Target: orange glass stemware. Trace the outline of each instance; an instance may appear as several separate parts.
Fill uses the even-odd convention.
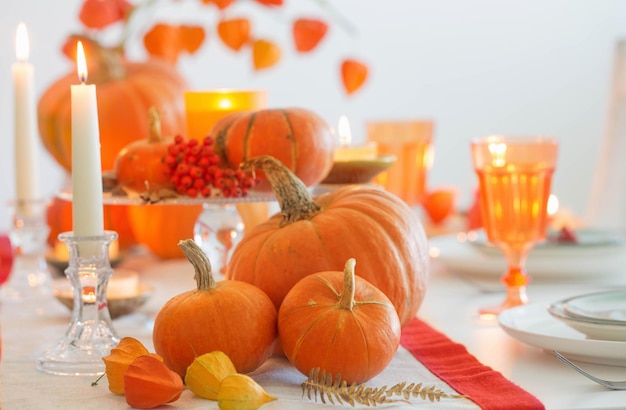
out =
[[[545,239],[548,220],[547,207],[552,178],[556,162],[558,143],[555,139],[539,137],[515,137],[491,136],[471,141],[471,147],[473,164],[479,181],[480,197],[485,232],[489,241],[500,248],[506,258],[508,268],[501,279],[507,290],[506,299],[497,306],[481,309],[480,314],[485,317],[495,315],[508,308],[528,303],[526,290],[529,280],[525,267],[527,255],[535,244]]]

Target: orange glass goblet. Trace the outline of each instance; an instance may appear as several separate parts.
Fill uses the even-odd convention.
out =
[[[500,248],[506,258],[508,267],[501,279],[507,290],[505,301],[496,306],[480,309],[481,318],[491,318],[506,309],[529,302],[526,291],[529,280],[525,267],[527,255],[535,244],[545,239],[548,219],[547,206],[557,156],[558,142],[554,138],[489,136],[471,141],[471,149],[474,168],[479,180],[480,198],[485,231],[489,241]]]

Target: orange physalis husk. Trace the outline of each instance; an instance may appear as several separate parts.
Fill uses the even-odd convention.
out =
[[[341,71],[344,88],[348,94],[352,94],[360,88],[366,80],[368,75],[368,67],[364,64],[356,60],[351,59],[347,59],[342,62]]]
[[[296,49],[299,52],[308,52],[314,49],[324,37],[327,33],[328,27],[327,23],[318,19],[299,18],[294,21],[292,30]]]
[[[226,46],[236,51],[240,50],[243,45],[249,40],[250,32],[250,21],[246,18],[237,18],[235,19],[221,20],[218,24],[217,29],[219,37]]]
[[[124,394],[124,375],[129,366],[137,357],[145,355],[150,355],[150,353],[140,341],[131,337],[126,337],[121,339],[117,347],[113,348],[108,356],[103,357],[107,379],[109,384],[109,390],[116,394]],[[161,357],[153,354],[158,360],[162,361]]]
[[[154,26],[144,37],[144,44],[149,54],[159,57],[174,64],[176,63],[181,52],[185,51],[192,54],[198,50],[202,44],[205,38],[205,33],[203,28],[199,26],[173,26],[168,24],[160,23]]]
[[[285,0],[255,0],[259,3],[265,6],[271,7],[274,6],[282,6],[284,1]]]
[[[422,204],[425,211],[431,221],[436,224],[440,223],[455,211],[455,202],[456,192],[452,189],[439,189],[426,193]]]
[[[144,409],[157,407],[177,400],[186,388],[183,384],[182,380],[178,374],[172,371],[164,364],[153,356],[140,356],[133,361],[129,366],[124,376],[125,396],[127,402],[131,407]]]
[[[191,365],[187,369],[185,377],[185,385],[195,394],[200,397],[211,400],[217,400],[220,387],[222,380],[227,376],[238,373],[230,358],[224,352],[218,351],[214,351],[195,358]]]
[[[253,44],[253,63],[255,70],[259,70],[269,68],[276,64],[280,59],[281,55],[281,51],[279,47],[275,44],[269,41],[265,40],[255,40]]]
[[[214,4],[221,10],[223,10],[229,7],[234,1],[235,0],[202,0],[202,3],[207,4]]]
[[[87,28],[94,29],[102,29],[116,22],[123,20],[132,9],[134,6],[125,0],[85,0],[79,12],[79,19]]]

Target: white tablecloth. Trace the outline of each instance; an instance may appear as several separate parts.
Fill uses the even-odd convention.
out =
[[[420,317],[455,341],[463,344],[483,363],[499,371],[506,377],[540,399],[548,409],[626,409],[626,391],[609,391],[584,378],[562,364],[551,354],[513,339],[495,324],[485,324],[474,319],[478,307],[501,301],[502,293],[485,289],[442,269],[435,262],[427,295],[420,312]],[[90,387],[93,377],[52,376],[35,369],[35,357],[62,336],[69,321],[69,311],[50,296],[32,304],[4,302],[0,309],[0,323],[2,335],[1,390],[0,402],[2,410],[23,409],[128,409],[123,397],[109,393],[106,380],[97,387]],[[151,321],[164,301],[181,292],[194,288],[192,267],[184,260],[159,262],[138,258],[125,260],[125,266],[141,271],[143,281],[156,287],[154,295],[138,312],[115,320],[114,325],[119,335],[136,337],[151,349]],[[280,399],[265,405],[263,409],[321,408],[321,404],[303,399],[299,384],[306,378],[281,359],[273,358],[252,375],[270,392]],[[391,385],[403,380],[433,384],[453,394],[448,386],[437,379],[401,347],[388,369],[367,384],[373,386]],[[576,292],[594,291],[592,286],[573,283],[543,283],[535,280],[529,290],[534,303],[547,303]],[[388,408],[402,408],[473,409],[478,408],[469,400],[447,399],[437,404],[413,400],[414,405],[398,404]],[[187,390],[178,401],[167,408],[217,408],[216,403],[197,398]],[[586,368],[604,377],[617,380],[626,379],[626,368],[585,364]],[[499,288],[496,281],[488,289]],[[626,270],[621,285],[626,284]]]

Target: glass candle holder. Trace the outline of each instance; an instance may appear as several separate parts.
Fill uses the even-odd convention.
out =
[[[396,157],[395,163],[386,171],[378,175],[375,181],[391,193],[395,194],[410,206],[420,204],[423,200],[426,188],[427,174],[433,162],[433,150],[432,146],[433,128],[433,122],[425,120],[408,120],[404,121],[383,121],[367,122],[367,128],[368,140],[377,142],[379,155],[392,155]]]
[[[74,236],[73,232],[60,233],[59,239],[67,245],[69,252],[69,264],[65,272],[73,291],[73,309],[70,323],[65,335],[53,347],[42,354],[37,360],[36,365],[39,370],[49,373],[61,375],[96,375],[104,371],[103,357],[109,354],[111,349],[118,345],[120,340],[111,322],[106,296],[107,286],[113,272],[109,258],[109,244],[118,237],[117,232],[105,231],[103,235],[93,236]]]
[[[199,217],[194,229],[194,240],[206,254],[213,265],[219,269],[219,273],[225,274],[227,269],[229,260],[235,247],[243,237],[244,231],[244,224],[242,219],[234,205],[228,204],[203,204],[203,211]]]
[[[13,218],[13,225],[9,235],[15,254],[11,272],[7,282],[2,288],[1,294],[4,301],[15,302],[38,298],[51,294],[51,276],[45,258],[49,228],[46,221],[47,200],[42,199],[20,200],[12,204],[14,209]]]

